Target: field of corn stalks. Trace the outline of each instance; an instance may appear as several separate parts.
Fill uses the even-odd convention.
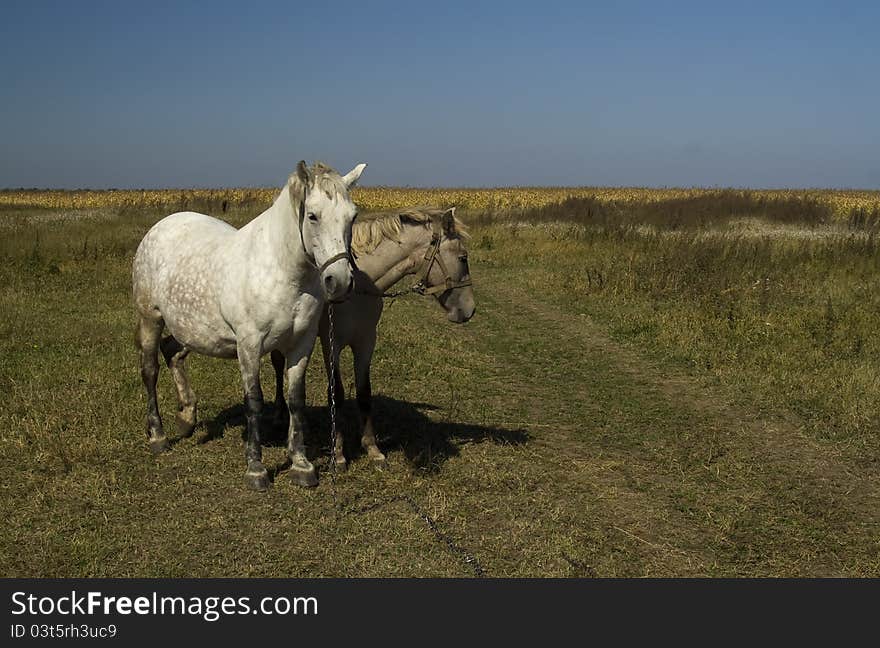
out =
[[[826,204],[835,218],[846,218],[858,213],[880,213],[880,191],[848,190],[798,190],[790,189],[756,190],[681,188],[538,187],[490,188],[423,188],[361,187],[354,190],[354,199],[365,211],[380,211],[418,204],[454,205],[462,209],[493,212],[543,208],[575,198],[589,198],[602,203],[626,205],[664,202],[702,197],[710,198],[717,194],[735,194],[759,200],[773,201],[793,199]],[[0,207],[52,209],[135,209],[152,208],[169,210],[201,209],[212,211],[241,207],[264,207],[270,204],[278,192],[278,188],[228,188],[224,189],[102,190],[47,190],[25,189],[0,191]]]

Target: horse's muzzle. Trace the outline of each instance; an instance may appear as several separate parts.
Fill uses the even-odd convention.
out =
[[[461,324],[469,321],[473,316],[475,314],[476,308],[471,309],[469,313],[460,308],[453,308],[447,312],[447,318],[450,322]]]
[[[326,268],[323,273],[322,278],[322,284],[326,300],[332,302],[340,302],[345,300],[352,291],[354,278],[350,262],[343,263],[336,263]]]

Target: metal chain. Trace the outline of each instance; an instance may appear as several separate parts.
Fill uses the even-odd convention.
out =
[[[335,449],[337,440],[336,397],[335,383],[338,370],[335,351],[334,316],[334,306],[331,301],[328,305],[329,337],[329,351],[331,374],[329,378],[330,403],[329,404],[331,424],[330,454],[329,461],[329,470],[331,494],[333,501],[333,507],[339,517],[341,508],[337,500],[335,484],[336,462]]]
[[[409,287],[409,288],[392,292],[386,292],[381,294],[381,297],[387,299],[394,299],[411,294],[419,292],[413,288],[415,287]]]
[[[392,292],[384,292],[359,289],[353,290],[357,294],[361,294],[374,297],[394,300],[400,297],[412,294],[421,294],[419,289],[417,288],[418,284],[415,284],[405,289]]]
[[[343,515],[357,515],[367,513],[398,502],[404,502],[419,517],[423,520],[439,542],[444,545],[451,553],[460,557],[462,561],[470,567],[476,578],[485,577],[485,571],[476,557],[465,549],[454,542],[451,537],[440,529],[433,517],[429,514],[409,495],[395,495],[382,498],[370,504],[359,507],[352,506],[343,511]]]
[[[329,389],[330,391],[330,401],[329,405],[330,409],[331,427],[331,460],[335,460],[336,428],[336,414],[335,391],[336,373],[338,370],[336,366],[335,355],[334,324],[334,320],[333,316],[334,310],[334,306],[332,302],[328,304],[329,336],[329,348],[331,373]],[[331,461],[332,465],[336,461]]]

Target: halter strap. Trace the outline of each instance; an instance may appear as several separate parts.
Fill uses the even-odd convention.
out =
[[[298,225],[302,248],[305,255],[312,265],[316,266],[314,258],[308,251],[305,245],[303,235],[303,229],[305,213],[305,204],[307,196],[307,188],[303,182],[303,196],[299,208],[299,221]]]
[[[424,257],[420,269],[417,274],[418,279],[411,290],[421,295],[433,295],[453,289],[472,285],[470,278],[460,281],[453,281],[439,253],[440,246],[442,241],[442,225],[432,218],[433,237]],[[439,265],[444,277],[444,283],[431,286],[427,283],[431,268],[435,262]]]
[[[326,260],[319,268],[317,265],[319,274],[323,273],[325,269],[337,261],[343,259],[348,259],[350,262],[350,255],[348,251],[343,251]]]

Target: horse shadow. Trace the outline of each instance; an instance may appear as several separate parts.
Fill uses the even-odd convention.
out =
[[[447,460],[460,454],[461,445],[489,442],[502,445],[521,445],[530,442],[530,435],[524,430],[439,420],[430,417],[425,412],[438,412],[441,408],[429,403],[405,401],[382,395],[373,395],[373,419],[379,447],[385,453],[401,451],[411,470],[433,473],[439,472]],[[330,452],[330,415],[327,407],[307,406],[305,414],[308,429],[305,440],[308,458],[313,461],[329,458]],[[242,441],[247,439],[244,403],[225,408],[213,418],[203,421],[204,434],[196,439],[199,444],[208,443],[223,436],[229,427],[239,427]],[[360,430],[357,410],[353,401],[347,401],[338,414],[338,429],[344,433],[345,456],[351,460],[365,454],[360,445]],[[286,407],[280,414],[284,425],[275,425],[275,404],[265,403],[261,420],[262,446],[285,447],[287,443],[287,416]],[[280,465],[269,473],[277,473],[286,466]]]

